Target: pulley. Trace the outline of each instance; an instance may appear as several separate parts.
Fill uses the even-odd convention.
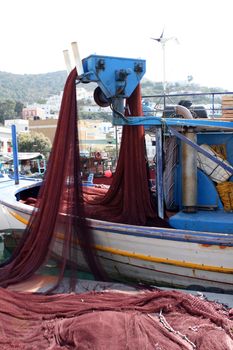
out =
[[[110,106],[111,102],[111,99],[106,97],[106,96],[103,92],[99,86],[94,90],[94,95],[93,93],[94,100],[98,106],[99,105],[101,107],[106,107]]]

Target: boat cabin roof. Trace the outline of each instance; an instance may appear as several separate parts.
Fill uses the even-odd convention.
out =
[[[27,160],[40,159],[44,159],[44,155],[38,152],[18,152],[18,160]],[[6,162],[13,161],[13,154],[11,153],[4,153],[0,154],[0,159],[2,162]]]

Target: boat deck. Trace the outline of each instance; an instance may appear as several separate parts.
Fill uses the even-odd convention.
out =
[[[213,232],[233,234],[233,212],[227,212],[223,210],[217,210],[209,211],[203,210],[195,213],[189,214],[182,212],[180,212],[169,218],[169,222],[172,227],[178,229],[197,231]]]

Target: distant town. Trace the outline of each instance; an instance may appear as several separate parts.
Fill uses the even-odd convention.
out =
[[[80,151],[81,157],[94,159],[100,157],[110,167],[114,166],[115,162],[118,157],[119,147],[121,141],[122,127],[114,127],[110,121],[111,111],[110,107],[104,108],[97,106],[93,99],[93,93],[81,87],[77,88],[77,97],[79,109],[79,113],[81,116],[86,114],[95,115],[97,119],[79,119],[79,131]],[[11,131],[11,125],[16,124],[17,135],[24,133],[41,133],[53,143],[56,129],[63,92],[58,95],[54,95],[49,97],[44,104],[33,103],[28,105],[22,109],[22,118],[4,120],[4,126],[0,126],[0,154],[12,152]],[[148,152],[148,157],[152,160],[155,152],[152,143],[152,138],[148,134],[146,138]],[[91,166],[98,165],[95,161]]]
[[[111,122],[111,110],[109,107],[105,108],[101,108],[94,102],[93,95],[93,90],[88,87],[77,86],[77,95],[79,114],[79,129],[80,151],[81,155],[85,157],[93,157],[97,154],[101,154],[101,157],[105,159],[117,159],[120,145],[122,128],[113,126]],[[12,152],[11,131],[11,125],[15,123],[18,135],[25,133],[41,133],[53,143],[53,141],[56,129],[63,92],[56,94],[48,94],[49,96],[41,98],[39,102],[23,103],[20,111],[17,116],[2,118],[3,125],[0,124],[0,154]],[[167,84],[170,92],[186,92],[192,90],[198,91],[199,86],[185,82]],[[142,91],[145,96],[158,93],[162,91],[162,83],[155,83],[146,80],[142,84]],[[148,159],[152,162],[155,154],[154,137],[147,133],[146,140]],[[155,102],[148,97],[144,99],[146,108],[151,112],[154,108]],[[211,111],[211,105],[208,100],[200,100],[198,103],[203,102],[207,109]],[[215,90],[213,89],[204,88],[204,91],[210,92]],[[219,110],[222,108],[219,103]]]

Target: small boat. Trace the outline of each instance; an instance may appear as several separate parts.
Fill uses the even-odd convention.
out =
[[[154,194],[157,205],[157,215],[169,223],[169,228],[130,225],[87,218],[88,225],[92,231],[96,250],[101,264],[110,277],[116,280],[128,280],[161,286],[233,293],[233,161],[233,120],[221,118],[216,119],[200,118],[194,118],[187,107],[176,105],[175,114],[171,117],[162,116],[132,117],[127,117],[127,125],[149,125],[156,138],[156,188]],[[38,193],[42,182],[36,181],[30,182],[24,178],[17,186],[13,183],[0,183],[0,232],[14,232],[15,238],[20,231],[24,229],[34,208],[34,199]],[[64,229],[61,225],[56,236],[56,251],[59,258],[59,249],[64,238]],[[78,242],[74,242],[74,247],[79,253],[79,265],[84,271],[88,266],[82,256]],[[130,72],[141,72],[141,66],[137,66],[134,65]],[[126,118],[118,118],[117,125],[124,125]]]

